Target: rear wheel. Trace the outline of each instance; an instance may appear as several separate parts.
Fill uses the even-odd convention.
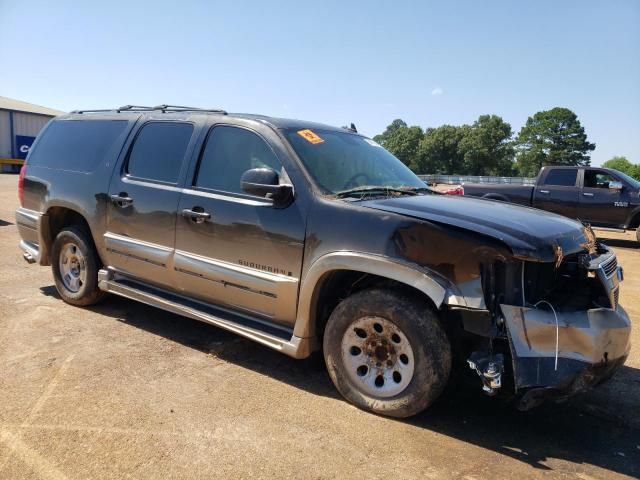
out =
[[[447,337],[434,312],[427,304],[402,293],[380,289],[372,289],[359,292],[342,301],[336,308],[330,317],[324,333],[324,354],[329,374],[337,389],[348,401],[365,410],[394,417],[406,417],[417,414],[432,404],[445,388],[451,370],[451,348]]]
[[[82,227],[72,226],[65,228],[59,232],[54,241],[52,251],[52,270],[57,291],[65,302],[78,306],[86,306],[94,304],[102,298],[104,294],[98,287],[98,271],[100,263],[89,234]]]

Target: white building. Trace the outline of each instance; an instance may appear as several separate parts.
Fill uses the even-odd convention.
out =
[[[16,171],[23,162],[34,139],[50,119],[65,112],[60,111],[0,96],[0,165],[1,171]]]

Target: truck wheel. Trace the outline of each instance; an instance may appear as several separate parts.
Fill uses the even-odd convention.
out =
[[[100,262],[89,235],[84,229],[75,226],[65,228],[57,234],[53,244],[51,262],[56,289],[63,300],[68,303],[77,306],[88,306],[94,304],[104,296],[104,292],[98,289],[98,273]]]
[[[379,414],[401,418],[417,414],[432,404],[445,388],[451,369],[451,348],[447,337],[434,311],[425,303],[405,294],[384,289],[369,289],[355,293],[344,300],[335,308],[328,321],[324,334],[323,345],[325,360],[330,377],[338,390],[347,400],[360,408]]]

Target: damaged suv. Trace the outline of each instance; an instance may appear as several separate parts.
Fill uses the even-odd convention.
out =
[[[226,329],[298,359],[322,350],[331,379],[344,398],[365,410],[402,418],[425,410],[444,391],[453,369],[471,367],[479,375],[478,386],[489,394],[508,389],[518,396],[521,408],[528,408],[548,398],[561,399],[605,380],[624,363],[629,351],[630,320],[618,301],[622,271],[613,252],[598,242],[589,228],[556,214],[495,201],[441,195],[431,190],[389,152],[356,131],[302,121],[163,105],[156,107],[127,106],[111,111],[79,111],[53,119],[38,137],[21,172],[17,223],[22,239],[20,245],[28,262],[51,266],[57,290],[64,301],[81,307],[93,304],[109,292]]]

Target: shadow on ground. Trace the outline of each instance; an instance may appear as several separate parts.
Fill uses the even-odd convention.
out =
[[[640,250],[640,242],[634,241],[633,240],[619,239],[600,237],[599,235],[598,239],[602,241],[606,245],[612,247],[616,247],[627,248],[633,250]]]
[[[536,469],[552,470],[545,462],[552,459],[591,465],[633,477],[640,477],[640,429],[633,428],[627,420],[611,414],[611,409],[589,409],[591,392],[569,403],[545,405],[528,412],[518,412],[512,404],[499,399],[482,396],[479,386],[470,387],[465,384],[460,386],[424,413],[402,422],[412,426],[427,429],[523,462]],[[127,299],[111,296],[90,309],[135,327],[255,371],[313,394],[339,398],[319,358],[303,361],[295,360],[215,327],[159,310]],[[625,383],[640,384],[640,370],[627,366],[613,378],[621,377]],[[603,388],[598,395],[605,395],[603,402],[615,405],[619,389],[607,390]],[[54,286],[40,288],[44,295],[58,296]],[[640,401],[637,397],[628,401],[637,406]]]

